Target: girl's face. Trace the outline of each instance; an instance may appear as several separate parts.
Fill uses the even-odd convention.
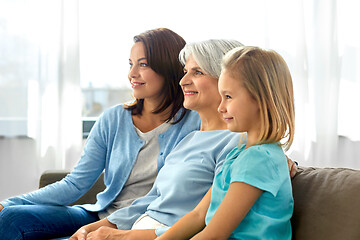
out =
[[[161,91],[165,82],[164,77],[158,74],[148,65],[147,60],[145,56],[145,50],[144,46],[142,42],[136,42],[133,46],[131,50],[129,61],[130,66],[130,70],[128,76],[130,82],[132,86],[133,90],[134,97],[138,99],[152,99],[160,101],[162,99],[162,95]]]
[[[225,121],[229,130],[235,132],[248,132],[248,139],[252,134],[255,138],[260,131],[260,112],[259,107],[256,101],[250,94],[243,84],[243,79],[236,79],[226,70],[224,70],[221,75],[219,81],[219,90],[221,97],[221,103],[219,106],[218,111],[222,114]]]
[[[199,111],[213,110],[217,108],[221,100],[220,96],[217,89],[218,79],[208,75],[200,68],[191,55],[187,59],[184,69],[184,76],[180,82],[184,95],[184,107],[188,109]]]

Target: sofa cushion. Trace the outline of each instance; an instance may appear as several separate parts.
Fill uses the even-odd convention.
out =
[[[294,211],[292,219],[293,239],[303,240],[304,239],[308,240],[317,239],[336,239],[347,240],[360,239],[360,170],[340,168],[313,168],[299,167],[298,174],[292,179],[294,202]]]

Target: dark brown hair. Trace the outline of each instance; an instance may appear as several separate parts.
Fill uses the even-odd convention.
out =
[[[167,109],[170,106],[172,106],[170,116],[166,121],[170,121],[182,107],[184,98],[182,90],[179,83],[184,74],[182,65],[179,61],[179,53],[186,43],[184,39],[174,32],[166,28],[156,28],[158,29],[149,30],[134,37],[134,42],[141,42],[144,44],[145,52],[145,56],[149,65],[155,72],[164,77],[165,81],[162,91],[164,97],[161,103],[152,113],[160,113]],[[136,99],[134,103],[130,104],[125,107],[127,110],[131,110],[133,115],[142,114],[143,104],[144,99]],[[179,122],[185,114],[184,110],[176,122]]]

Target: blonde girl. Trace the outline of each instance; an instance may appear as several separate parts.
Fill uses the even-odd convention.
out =
[[[274,51],[261,49],[256,47],[243,47],[233,49],[223,58],[222,71],[219,81],[219,91],[222,99],[218,110],[227,124],[228,129],[234,132],[247,132],[247,138],[243,141],[228,154],[221,170],[215,177],[212,187],[194,210],[183,217],[170,229],[158,239],[287,239],[291,239],[291,225],[290,220],[293,210],[293,203],[291,183],[286,158],[283,152],[283,147],[286,151],[291,145],[294,135],[294,105],[292,79],[287,65],[281,56]]]

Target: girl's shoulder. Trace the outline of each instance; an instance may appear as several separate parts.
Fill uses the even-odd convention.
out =
[[[244,150],[244,154],[249,155],[273,157],[277,157],[284,154],[282,149],[279,143],[272,143],[270,144],[261,144],[252,146]]]
[[[258,163],[265,162],[269,163],[271,162],[274,164],[280,161],[283,162],[283,159],[286,158],[284,153],[281,147],[278,143],[273,143],[271,144],[261,144],[252,146],[246,149],[245,150],[245,145],[241,145],[236,147],[229,153],[227,158],[232,159],[237,161],[234,162],[250,162],[260,164]],[[240,163],[243,164],[245,163]]]

